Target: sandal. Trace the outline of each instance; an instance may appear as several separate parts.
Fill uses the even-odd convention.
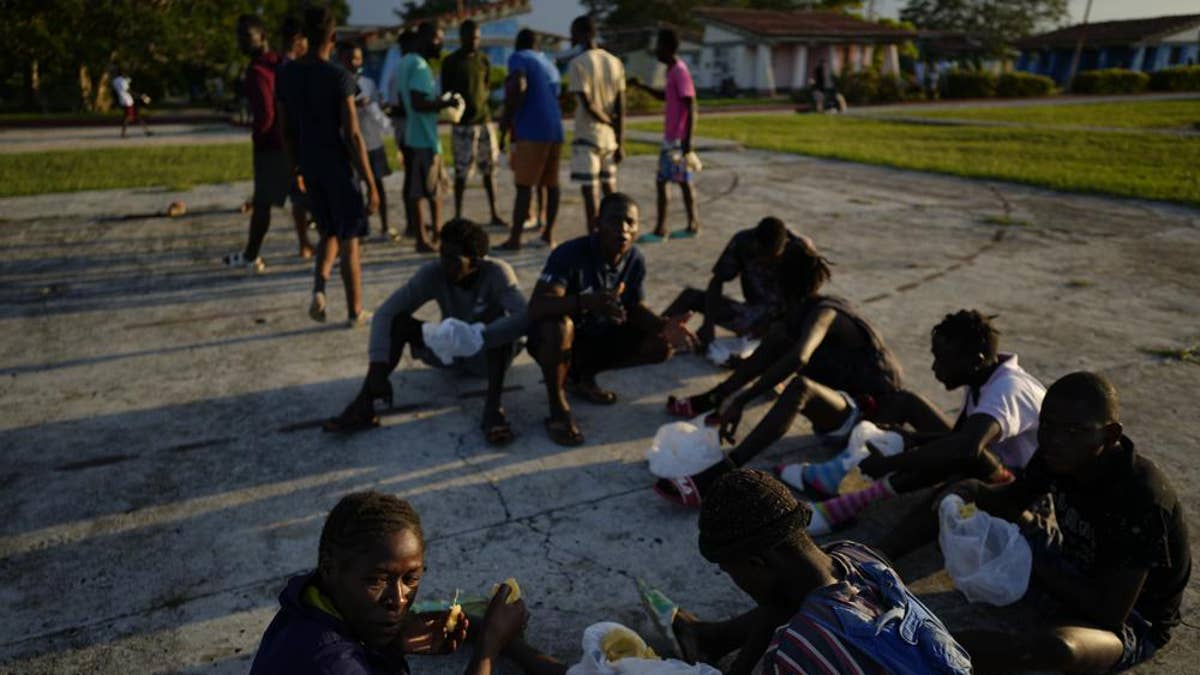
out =
[[[515,437],[511,425],[502,411],[501,411],[490,420],[485,417],[485,421],[481,425],[487,444],[494,446],[503,446],[513,441]]]
[[[323,431],[334,433],[352,433],[380,427],[380,417],[374,413],[373,407],[363,407],[357,400],[349,405],[340,415],[326,420],[322,424]]]
[[[674,504],[688,508],[699,508],[701,504],[701,499],[698,487],[690,476],[670,479],[663,478],[657,481],[652,490],[661,497]]]
[[[568,382],[566,386],[567,391],[572,394],[580,397],[590,403],[598,405],[611,405],[617,403],[617,393],[601,388],[593,381],[591,382]]]
[[[573,418],[569,416],[565,419],[545,418],[544,426],[550,439],[559,445],[567,447],[575,447],[581,445],[585,442],[585,438]]]

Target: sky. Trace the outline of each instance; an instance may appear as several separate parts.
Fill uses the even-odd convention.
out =
[[[1197,0],[1093,0],[1091,20],[1096,21],[1178,14],[1200,13]],[[575,0],[532,0],[533,12],[521,19],[522,24],[538,30],[566,35],[571,20],[583,11],[580,3]],[[349,0],[351,11],[349,24],[386,24],[395,22],[394,9],[404,4],[397,0]],[[907,0],[875,0],[877,13],[881,16],[896,17]],[[1087,0],[1070,0],[1070,23],[1077,23],[1082,20]]]

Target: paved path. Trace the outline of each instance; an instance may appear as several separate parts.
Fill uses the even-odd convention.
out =
[[[695,518],[654,498],[643,459],[668,394],[700,391],[721,374],[694,356],[601,377],[622,396],[619,407],[576,407],[589,444],[570,451],[548,443],[541,426],[546,404],[537,370],[526,354],[517,357],[505,401],[519,440],[502,451],[484,446],[477,427],[483,384],[405,362],[394,378],[398,405],[379,430],[349,438],[326,436],[314,427],[353,396],[365,368],[366,332],[312,323],[305,314],[311,267],[297,259],[282,210],[266,243],[267,276],[231,275],[217,260],[244,242],[246,218],[236,212],[248,184],[203,186],[184,193],[150,189],[0,199],[0,399],[5,402],[0,424],[0,599],[0,673],[244,673],[286,576],[312,568],[322,516],[344,492],[369,487],[399,492],[420,508],[429,538],[423,599],[480,591],[510,574],[520,580],[533,612],[529,637],[567,660],[578,658],[581,629],[606,618],[654,635],[635,594],[634,577],[643,577],[706,618],[722,618],[748,607],[748,600],[696,551]],[[1152,355],[1146,350],[1189,347],[1200,341],[1200,211],[1160,204],[1069,195],[1021,187],[750,151],[709,153],[697,186],[705,231],[699,239],[646,246],[650,305],[663,308],[684,284],[701,285],[728,236],[771,213],[813,238],[836,264],[830,290],[860,303],[907,366],[908,384],[953,411],[961,399],[939,388],[929,372],[929,328],[947,312],[968,305],[997,316],[1003,346],[1045,382],[1082,367],[1105,371],[1122,391],[1125,428],[1179,488],[1192,532],[1200,533],[1200,430],[1193,417],[1200,367]],[[1027,622],[1027,615],[970,608],[948,585],[932,546],[902,563],[901,571],[952,626]],[[364,256],[366,304],[375,306],[425,261],[406,247],[373,243]],[[1193,673],[1200,651],[1195,627],[1181,626],[1173,643],[1137,673]],[[622,165],[622,181],[652,220],[654,157],[633,157]],[[802,420],[755,465],[766,467],[784,457],[822,458]],[[873,542],[894,523],[906,500],[869,510],[846,536]],[[507,256],[528,291],[546,256],[544,247]],[[414,660],[416,672],[460,673],[465,657]],[[582,232],[579,197],[566,190],[562,235]],[[190,215],[176,219],[148,216],[176,198],[188,201]],[[1184,595],[1184,612],[1196,626],[1200,599],[1194,583]],[[1006,212],[1031,226],[999,228],[986,220]],[[470,189],[467,215],[482,218],[479,189]],[[342,317],[342,298],[332,290],[331,316]],[[506,204],[513,191],[505,171],[499,189]],[[765,408],[748,411],[749,425]]]

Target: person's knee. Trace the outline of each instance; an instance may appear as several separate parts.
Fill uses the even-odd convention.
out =
[[[574,323],[570,316],[561,316],[542,321],[538,327],[543,348],[549,348],[564,351],[570,348],[574,341]]]
[[[1059,667],[1066,667],[1079,662],[1081,655],[1082,646],[1077,638],[1068,631],[1057,630],[1043,636],[1039,641],[1038,649],[1045,655],[1048,661]]]

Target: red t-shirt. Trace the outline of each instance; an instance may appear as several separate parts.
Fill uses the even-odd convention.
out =
[[[275,92],[276,72],[283,59],[275,52],[265,51],[253,57],[245,74],[243,91],[248,101],[253,118],[252,129],[252,139],[255,150],[281,150],[283,146],[282,130],[278,120]]]

